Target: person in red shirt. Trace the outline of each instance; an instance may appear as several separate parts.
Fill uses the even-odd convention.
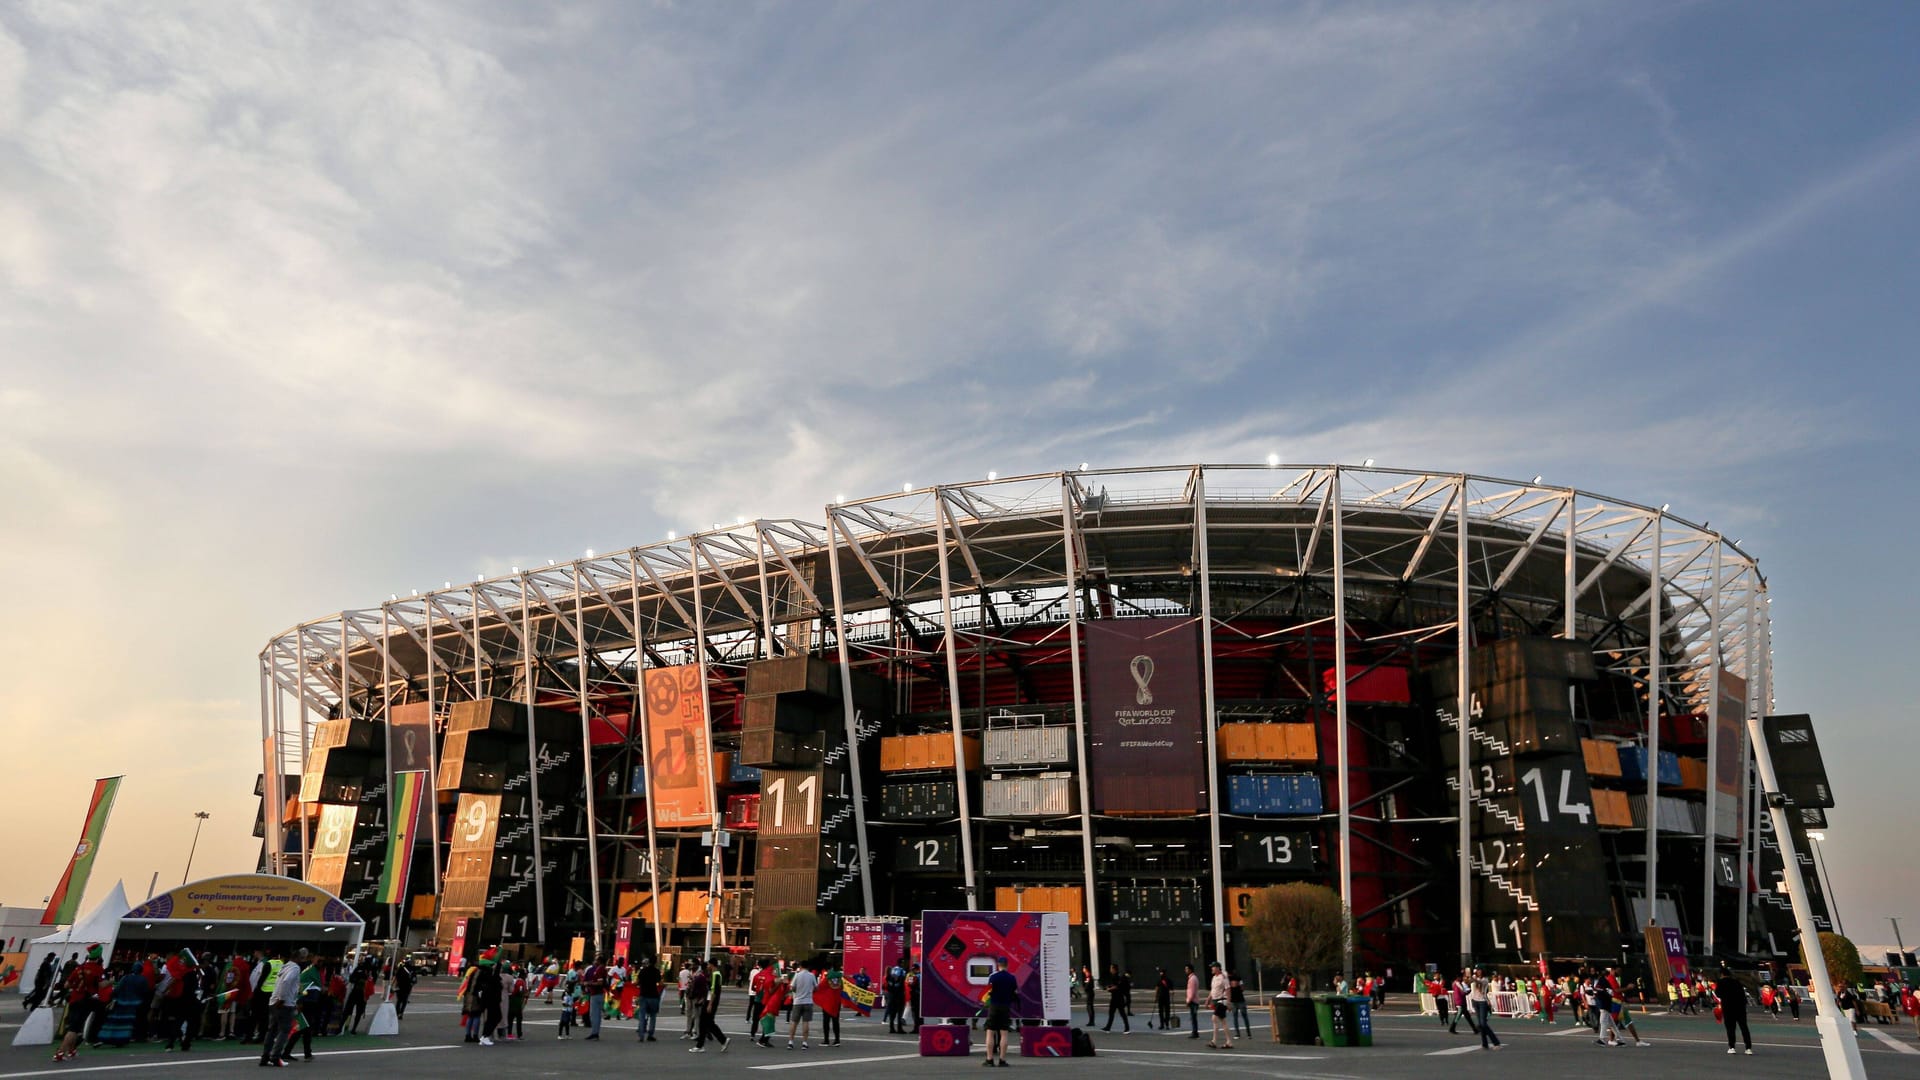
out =
[[[760,997],[760,1009],[757,1021],[757,1042],[764,1047],[772,1047],[771,1038],[777,1027],[780,1014],[786,1003],[789,991],[787,981],[776,974],[770,974],[768,984]],[[772,968],[762,969],[771,972]]]
[[[814,998],[822,1017],[822,1046],[838,1046],[841,1040],[840,1027],[841,1006],[843,999],[840,983],[842,977],[837,968],[829,971],[827,977],[822,980],[816,990]]]
[[[244,1040],[248,1033],[248,1019],[252,996],[251,979],[251,965],[244,954],[236,954],[228,966],[221,990],[231,995],[223,1000],[221,1008],[221,1041],[227,1041],[237,1038]]]
[[[100,947],[96,945],[88,950],[87,959],[72,971],[65,983],[68,1005],[65,1036],[53,1060],[59,1062],[73,1059],[90,1021],[103,1010],[100,1000],[104,979]],[[106,987],[110,999],[111,985]]]

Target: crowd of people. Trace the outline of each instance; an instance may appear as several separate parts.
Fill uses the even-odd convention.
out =
[[[297,1041],[305,1058],[311,1059],[313,1038],[357,1033],[376,991],[379,965],[369,958],[352,967],[333,959],[312,960],[304,949],[293,953],[262,947],[228,956],[199,955],[189,947],[162,954],[120,951],[107,958],[96,944],[84,956],[73,952],[63,964],[50,953],[37,968],[26,998],[27,1012],[48,1008],[62,1011],[57,1027],[62,1037],[53,1061],[73,1061],[82,1046],[125,1046],[137,1043],[163,1043],[166,1051],[190,1052],[196,1040],[229,1041],[262,1045],[262,1066],[285,1065]],[[392,973],[396,1007],[402,1011],[416,979],[405,963]]]
[[[918,975],[896,965],[886,976],[883,990],[873,991],[868,972],[849,979],[839,966],[821,957],[788,963],[765,958],[754,969],[735,959],[684,960],[669,979],[654,958],[598,957],[562,965],[557,959],[524,963],[503,960],[491,949],[463,972],[457,992],[467,1042],[487,1047],[524,1038],[524,1008],[533,995],[560,1006],[556,1038],[567,1039],[583,1028],[586,1040],[600,1040],[605,1021],[634,1021],[637,1041],[658,1042],[660,1017],[669,990],[684,1026],[679,1039],[693,1043],[688,1052],[705,1053],[710,1042],[725,1053],[731,1040],[719,1024],[725,987],[733,986],[746,992],[745,1018],[753,1043],[772,1048],[784,1023],[786,1049],[811,1050],[816,1036],[821,1046],[840,1045],[842,1012],[850,1008],[865,1014],[874,1001],[884,1001],[890,1032],[907,1032],[904,1018]]]

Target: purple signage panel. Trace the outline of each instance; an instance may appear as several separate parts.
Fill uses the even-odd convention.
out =
[[[1191,618],[1137,618],[1086,622],[1089,770],[1094,811],[1105,813],[1192,814],[1206,805],[1207,766],[1198,623]]]
[[[1067,916],[1057,912],[925,911],[922,918],[925,946],[921,988],[923,1016],[931,1018],[970,1018],[985,1014],[984,996],[988,979],[1000,959],[1005,959],[1020,988],[1012,1013],[1015,1019],[1066,1020],[1071,1014]]]

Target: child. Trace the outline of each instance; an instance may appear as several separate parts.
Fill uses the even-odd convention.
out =
[[[505,1039],[518,1041],[524,1038],[524,1011],[529,990],[527,978],[522,970],[516,967],[512,974],[508,989],[508,1006],[505,1033]]]
[[[578,994],[578,981],[571,972],[560,982],[560,1008],[557,1039],[570,1039],[574,1024],[579,1001]]]

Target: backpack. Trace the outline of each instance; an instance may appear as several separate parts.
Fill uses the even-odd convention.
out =
[[[1082,1028],[1074,1027],[1071,1031],[1071,1057],[1090,1057],[1095,1056],[1095,1049],[1090,1034]]]

